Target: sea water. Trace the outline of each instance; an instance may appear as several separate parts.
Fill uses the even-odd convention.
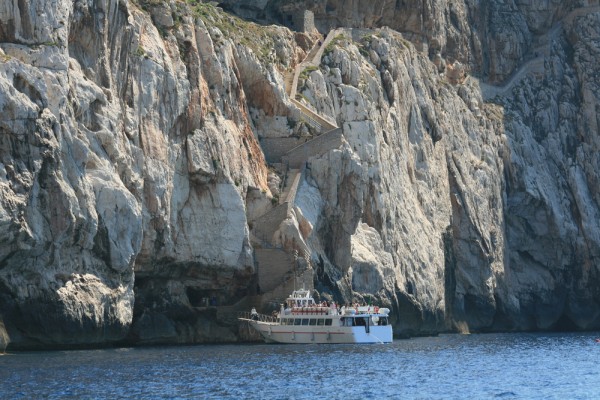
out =
[[[547,399],[600,399],[600,344],[596,340],[600,333],[551,334],[488,334],[452,335],[396,340],[391,344],[361,345],[296,345],[258,344],[131,348],[72,351],[17,352],[0,357],[0,399],[70,398],[76,399],[161,398],[256,399],[484,399],[492,398]]]

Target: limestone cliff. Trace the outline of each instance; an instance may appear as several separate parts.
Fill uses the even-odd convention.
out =
[[[267,76],[269,66],[261,67],[251,49],[239,55],[231,41],[213,43],[209,32],[218,37],[218,28],[205,25],[185,3],[171,3],[166,12],[157,5],[143,7],[126,1],[63,1],[56,7],[43,0],[26,3],[6,2],[0,6],[0,41],[1,175],[0,305],[13,344],[17,346],[94,344],[122,340],[130,330],[134,312],[134,271],[141,288],[154,284],[145,277],[157,278],[175,300],[180,287],[167,279],[185,276],[189,285],[201,287],[218,275],[227,285],[225,296],[237,295],[238,286],[247,287],[246,279],[254,272],[244,203],[249,188],[267,190],[265,159],[253,134],[238,61],[249,63]],[[144,307],[161,307],[153,301]],[[296,51],[289,39],[291,56]],[[220,284],[212,280],[208,288]],[[202,316],[191,314],[191,321]]]
[[[107,344],[126,340],[132,343],[183,343],[237,340],[235,313],[252,305],[266,307],[285,296],[297,274],[314,287],[318,296],[344,302],[376,300],[391,307],[398,335],[459,330],[600,329],[600,220],[598,106],[600,11],[592,2],[462,1],[247,1],[242,9],[253,18],[285,23],[287,14],[312,9],[316,28],[328,34],[326,44],[316,29],[302,34],[277,25],[252,24],[214,6],[192,1],[36,0],[0,3],[0,341],[16,348]],[[226,10],[241,10],[223,1]]]

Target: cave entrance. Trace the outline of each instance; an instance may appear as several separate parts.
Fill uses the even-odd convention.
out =
[[[561,316],[553,326],[551,331],[562,332],[568,332],[579,331],[580,329],[572,320],[571,318],[564,313]]]
[[[217,306],[222,305],[223,297],[221,291],[219,290],[204,289],[195,287],[186,287],[186,294],[190,303],[194,307],[213,307]]]

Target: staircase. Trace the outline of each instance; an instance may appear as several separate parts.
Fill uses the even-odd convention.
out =
[[[327,46],[337,35],[341,34],[345,31],[341,29],[337,29],[329,32],[327,36],[319,47],[318,42],[309,52],[303,61],[297,65],[293,72],[286,77],[286,80],[289,79],[289,75],[292,75],[292,83],[289,89],[288,94],[291,99],[295,99],[297,88],[298,79],[302,71],[309,66],[313,66],[317,67],[320,65],[323,52]]]
[[[562,28],[565,24],[571,24],[575,18],[600,11],[600,6],[596,5],[587,5],[573,10],[561,19],[545,34],[542,37],[541,43],[529,52],[537,56],[528,60],[517,69],[501,84],[494,85],[482,82],[479,78],[468,76],[464,83],[466,84],[472,81],[475,85],[479,85],[482,94],[483,100],[487,102],[498,96],[504,96],[509,95],[515,85],[519,84],[524,78],[531,74],[543,74],[545,70],[545,62],[546,56],[550,53],[552,42],[556,39]]]
[[[298,186],[300,181],[301,175],[301,169],[289,169],[285,176],[285,184],[281,193],[280,198],[280,204],[288,202],[293,203],[294,201]]]
[[[236,304],[231,311],[240,309],[249,310],[254,307],[259,311],[267,305],[262,300],[268,296],[284,297],[289,294],[288,290],[294,287],[295,275],[295,259],[281,248],[277,248],[272,245],[274,235],[284,220],[288,218],[293,206],[302,174],[306,167],[306,161],[311,157],[321,155],[332,149],[339,148],[343,141],[342,130],[336,124],[295,99],[296,95],[299,76],[306,67],[320,65],[322,55],[326,47],[341,31],[333,29],[321,45],[315,45],[309,52],[305,60],[285,76],[286,91],[296,110],[300,112],[304,121],[312,127],[317,134],[312,138],[288,150],[270,153],[272,158],[276,163],[274,154],[283,154],[279,160],[284,178],[278,205],[252,222],[253,227],[252,232],[258,269],[260,291],[265,295],[258,295],[254,300],[250,298],[243,299],[244,304]],[[223,318],[231,318],[223,314]]]

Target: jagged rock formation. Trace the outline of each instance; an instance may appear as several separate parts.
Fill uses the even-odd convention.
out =
[[[0,3],[0,323],[0,350],[9,342],[14,348],[105,344],[125,340],[135,343],[182,343],[236,340],[234,312],[287,295],[295,268],[313,283],[318,296],[342,302],[376,300],[392,308],[398,334],[419,334],[455,330],[599,329],[600,325],[600,220],[598,106],[600,15],[597,2],[401,1],[244,2],[243,10],[254,18],[274,20],[307,7],[314,12],[315,25],[323,32],[340,27],[322,47],[320,62],[297,74],[297,95],[286,90],[290,75],[321,37],[272,26],[253,25],[208,5],[175,1],[75,0]]]
[[[145,325],[155,310],[192,309],[185,326],[192,326],[203,314],[193,311],[182,287],[198,291],[227,287],[223,294],[224,302],[239,295],[239,286],[247,291],[247,280],[254,270],[245,211],[247,188],[267,190],[265,160],[253,134],[245,96],[253,91],[243,92],[241,78],[252,69],[259,87],[270,73],[250,50],[239,54],[231,41],[212,42],[221,35],[216,27],[207,27],[182,3],[173,3],[166,16],[178,15],[177,27],[158,9],[141,10],[140,6],[122,1],[64,2],[50,9],[43,0],[27,4],[3,3],[0,10],[2,24],[0,73],[2,121],[1,169],[2,175],[0,303],[13,345],[21,346],[105,343],[123,339],[130,330],[134,311],[134,268],[140,289],[135,293],[142,299],[160,295],[161,302],[140,302],[140,324]],[[296,51],[292,32],[280,30],[271,37],[287,38],[279,47],[282,59],[292,61]],[[145,287],[154,287],[154,280],[160,281],[152,295],[145,295]],[[181,342],[190,339],[180,332]]]
[[[10,342],[10,339],[7,333],[3,322],[0,319],[0,353],[3,353]]]

